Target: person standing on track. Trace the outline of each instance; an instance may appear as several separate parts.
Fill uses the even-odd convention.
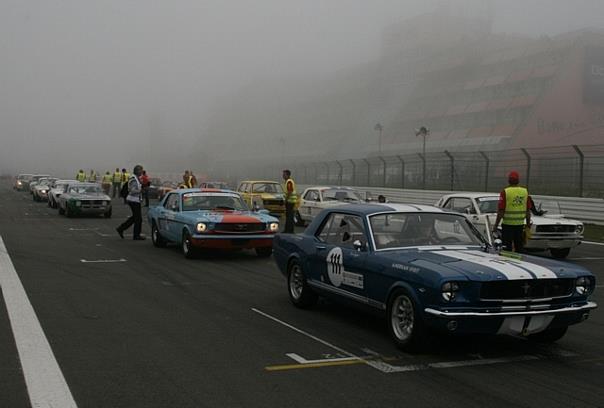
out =
[[[113,172],[112,183],[113,189],[112,194],[112,198],[115,198],[119,193],[121,186],[122,175],[119,169],[120,168],[116,168],[114,174]]]
[[[284,189],[285,193],[285,224],[283,232],[286,233],[294,233],[294,213],[296,209],[297,200],[298,200],[295,183],[291,176],[291,171],[287,169],[283,171],[282,177],[285,181]]]
[[[140,179],[142,186],[142,196],[144,200],[145,204],[144,206],[149,208],[149,197],[148,192],[150,184],[150,180],[145,170],[143,170]]]
[[[124,238],[123,232],[134,224],[133,240],[142,240],[147,239],[141,235],[142,225],[142,211],[141,207],[142,195],[142,185],[140,179],[144,168],[140,165],[136,165],[133,170],[133,174],[128,181],[128,194],[126,198],[126,202],[130,207],[132,214],[126,221],[116,228],[116,230],[122,239]]]
[[[509,185],[500,194],[497,217],[493,227],[493,233],[497,232],[497,227],[502,220],[502,239],[504,248],[509,251],[522,252],[524,248],[524,238],[523,234],[526,220],[526,227],[530,229],[531,223],[531,201],[527,188],[519,186],[519,174],[515,171],[511,171],[508,176]]]

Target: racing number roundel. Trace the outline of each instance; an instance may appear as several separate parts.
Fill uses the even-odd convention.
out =
[[[328,254],[326,259],[328,276],[331,282],[334,286],[338,287],[342,284],[344,279],[343,274],[344,267],[343,264],[343,256],[342,249],[338,247],[334,247]]]

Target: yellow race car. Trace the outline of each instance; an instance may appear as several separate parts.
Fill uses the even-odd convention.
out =
[[[241,195],[245,202],[253,209],[255,208],[268,210],[271,215],[279,217],[285,214],[285,196],[282,185],[280,183],[273,181],[241,181],[237,190]]]

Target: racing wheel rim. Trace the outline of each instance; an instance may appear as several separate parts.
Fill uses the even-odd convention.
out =
[[[289,284],[291,294],[293,298],[297,300],[301,298],[303,292],[304,286],[304,277],[301,269],[299,265],[295,264],[291,266]]]
[[[405,341],[412,336],[414,325],[414,308],[411,299],[407,296],[402,294],[397,296],[393,303],[391,311],[391,326],[396,337],[401,341]]]
[[[183,241],[182,247],[183,249],[183,253],[187,255],[190,251],[190,239],[188,234],[185,234]]]
[[[153,243],[158,243],[159,238],[158,235],[158,230],[156,226],[154,224],[152,227],[152,239]]]

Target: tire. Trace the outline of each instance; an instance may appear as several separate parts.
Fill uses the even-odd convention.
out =
[[[65,213],[66,217],[71,218],[73,217],[73,213],[72,212],[69,208],[69,206],[66,206],[65,211]]]
[[[552,343],[560,340],[566,333],[569,327],[565,326],[562,327],[547,329],[541,332],[528,336],[528,339],[535,342],[544,343]]]
[[[315,305],[319,297],[312,290],[307,283],[305,275],[299,260],[293,259],[289,264],[288,268],[287,279],[288,292],[290,300],[293,304],[295,306],[299,308],[309,308]]]
[[[182,235],[181,246],[181,250],[183,254],[183,256],[187,259],[195,259],[197,256],[198,251],[193,246],[191,241],[191,237],[189,232],[185,230]]]
[[[58,210],[59,215],[65,215],[65,210],[61,207],[59,205]]]
[[[166,241],[161,235],[157,227],[155,222],[153,222],[151,230],[151,236],[152,242],[155,247],[162,248],[166,246]]]
[[[52,207],[50,199],[47,201],[47,205],[49,208],[53,208]]]
[[[104,217],[108,219],[112,217],[112,210],[107,211],[109,212],[104,213]]]
[[[272,255],[273,249],[272,247],[261,247],[255,249],[257,256],[263,258],[269,257]]]
[[[551,247],[550,252],[553,258],[559,259],[563,259],[567,257],[568,256],[570,252],[570,248],[560,248],[556,249],[552,248]]]
[[[388,302],[387,313],[387,322],[388,330],[396,346],[400,349],[407,351],[419,351],[425,344],[428,337],[423,321],[419,315],[418,307],[412,296],[405,289],[397,289],[391,295]]]
[[[294,224],[297,226],[303,227],[305,226],[305,222],[303,218],[301,216],[299,212],[300,211],[296,211],[294,215]]]

